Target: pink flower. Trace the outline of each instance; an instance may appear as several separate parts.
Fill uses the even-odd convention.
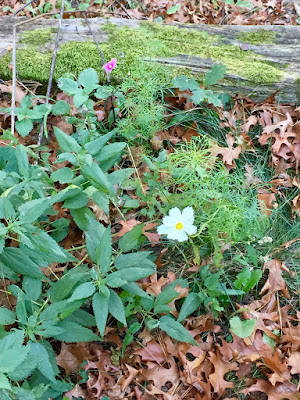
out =
[[[117,64],[117,60],[116,58],[112,58],[109,62],[104,65],[103,66],[102,68],[104,69],[106,73],[110,73],[113,69],[115,69]]]

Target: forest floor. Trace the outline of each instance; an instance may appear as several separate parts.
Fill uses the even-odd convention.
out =
[[[182,77],[167,80],[163,69],[153,69],[139,61],[137,70],[123,79],[113,79],[119,65],[113,59],[106,64],[107,75],[88,68],[76,76],[67,73],[54,83],[48,103],[40,83],[17,80],[13,127],[12,122],[12,82],[0,79],[0,357],[0,399],[40,400],[55,399],[120,400],[188,400],[231,399],[268,400],[299,399],[300,347],[300,105],[278,103],[273,95],[260,104],[238,94],[234,98],[207,91],[193,80]],[[300,4],[290,2],[254,0],[234,2],[209,1],[129,0],[65,1],[66,11],[88,11],[88,16],[110,16],[166,23],[277,25],[297,25],[300,21]],[[31,18],[49,12],[60,14],[61,1],[38,0],[19,13]],[[25,1],[2,0],[0,15],[10,15],[25,5]],[[206,83],[222,79],[222,72],[217,65],[206,74]],[[205,93],[200,101],[196,101],[195,90]],[[75,12],[63,18],[83,15]]]

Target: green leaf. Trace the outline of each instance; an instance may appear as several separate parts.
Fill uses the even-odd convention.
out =
[[[182,342],[184,342],[195,345],[199,345],[197,343],[191,335],[179,322],[168,316],[164,316],[160,318],[159,323],[159,327],[164,331],[171,337],[176,340]]]
[[[237,315],[229,320],[231,331],[237,336],[241,338],[245,338],[251,336],[254,330],[256,325],[256,321],[252,319],[243,320],[243,322]]]
[[[175,4],[175,5],[169,8],[168,7],[167,14],[170,15],[175,14],[181,7],[181,5],[179,4]]]
[[[122,169],[119,169],[109,174],[109,180],[112,185],[118,185],[122,183],[123,181],[128,179],[135,171],[135,169],[133,168],[126,168]]]
[[[54,182],[59,181],[61,184],[68,183],[73,179],[74,175],[73,171],[69,168],[68,167],[64,167],[59,169],[58,169],[51,174],[51,180]]]
[[[78,108],[82,106],[89,98],[89,97],[82,89],[78,89],[75,94],[73,98],[74,104],[76,108]]]
[[[135,226],[132,230],[128,232],[123,236],[121,238],[118,243],[119,247],[122,252],[128,252],[133,249],[138,245],[140,237],[142,236],[144,224],[140,224]]]
[[[8,372],[8,376],[11,380],[16,381],[22,381],[30,376],[36,367],[37,363],[37,361],[35,357],[29,353],[26,357],[26,358],[22,363],[18,365],[18,368],[13,371]]]
[[[101,336],[104,336],[107,319],[108,315],[108,311],[109,297],[106,296],[102,293],[95,293],[93,297],[93,299],[92,304],[97,326],[99,330]]]
[[[141,252],[137,252],[128,254],[123,254],[119,256],[119,257],[115,259],[115,264],[116,268],[120,270],[125,268],[143,265],[143,267],[148,266],[146,267],[151,267],[155,268],[156,266],[154,262],[149,259],[149,257],[151,253],[151,251],[139,251]]]
[[[204,83],[206,87],[212,85],[216,84],[218,81],[223,79],[226,72],[226,66],[222,64],[214,64],[211,69],[211,70],[206,72],[205,76],[205,80]]]
[[[64,208],[75,209],[81,208],[87,205],[89,201],[89,197],[83,192],[81,192],[81,193],[66,200],[63,205]]]
[[[50,199],[46,198],[40,198],[42,199],[38,199],[32,200],[22,204],[18,209],[19,215],[19,220],[20,224],[31,223],[35,222],[45,211],[50,205]]]
[[[177,319],[180,322],[184,321],[187,317],[193,313],[201,304],[201,300],[197,293],[189,293],[187,297],[185,299],[181,307],[179,315]]]
[[[2,307],[0,307],[0,325],[7,325],[14,324],[15,320],[16,320],[16,316],[14,312],[9,309]]]
[[[125,337],[123,341],[122,352],[122,357],[124,356],[125,350],[128,345],[132,342],[134,338],[134,334],[140,329],[142,325],[138,322],[134,322],[129,328],[126,333]]]
[[[110,290],[110,294],[108,306],[109,313],[116,319],[124,325],[127,326],[124,306],[121,299],[120,298],[117,294],[117,293],[112,290]]]
[[[8,198],[3,195],[0,198],[0,218],[2,219],[4,218],[8,220],[15,219],[15,213],[16,215],[14,208],[12,204],[8,199]]]
[[[131,294],[131,295],[136,296],[147,299],[151,299],[150,295],[147,293],[142,289],[141,289],[139,285],[133,282],[131,282],[122,286],[123,289]]]
[[[87,298],[94,294],[96,288],[92,282],[85,282],[78,286],[74,291],[72,295],[68,300],[70,302],[81,299]]]
[[[24,332],[19,330],[15,332],[10,333],[0,340],[0,373],[5,373],[13,371],[18,368],[18,367],[26,358],[29,351],[28,347],[23,346],[24,336]]]
[[[88,270],[86,267],[79,267],[71,269],[67,273],[52,285],[48,292],[48,296],[49,296],[52,302],[58,302],[65,299],[72,291],[74,286],[81,281],[81,283],[84,279],[89,277]]]
[[[114,136],[115,132],[113,131],[110,132],[86,144],[84,147],[90,154],[94,156],[101,151],[107,142]]]
[[[74,138],[68,135],[58,128],[54,126],[54,132],[59,145],[61,149],[62,150],[66,152],[71,152],[78,153],[81,151],[81,147]]]
[[[20,248],[9,247],[4,249],[4,250],[0,256],[0,267],[2,263],[7,267],[19,274],[27,276],[38,279],[43,279],[44,275],[37,264],[36,264],[27,256],[23,252]]]
[[[71,79],[67,78],[60,78],[58,81],[58,86],[61,90],[70,95],[74,95],[78,89],[78,85],[77,82]]]
[[[173,79],[172,82],[174,86],[174,87],[179,88],[180,91],[184,91],[188,89],[192,91],[199,88],[199,85],[194,78],[190,78],[190,79],[183,75],[180,75],[180,76]]]
[[[126,146],[126,143],[122,142],[116,142],[118,143],[114,143],[106,145],[99,153],[94,156],[97,161],[98,161],[100,166],[105,172],[109,170],[115,163],[120,157],[121,159],[122,152]]]
[[[154,313],[157,314],[162,311],[158,308],[163,305],[165,305],[164,306],[168,304],[173,300],[180,294],[173,289],[173,288],[168,286],[160,293],[157,295],[154,304]],[[166,307],[163,308],[167,311],[169,311],[170,307],[164,308]]]
[[[2,373],[0,373],[0,389],[5,389],[12,390],[12,387],[7,377]],[[1,397],[1,392],[0,395]]]
[[[88,222],[90,218],[94,218],[94,215],[91,209],[87,207],[83,207],[79,209],[70,209],[71,214],[77,226],[83,231],[85,231],[87,228]]]
[[[32,131],[33,127],[33,123],[31,119],[26,118],[24,119],[16,122],[16,129],[21,136],[24,137],[30,133]]]
[[[29,164],[28,157],[25,146],[21,145],[17,145],[15,149],[15,153],[18,165],[19,170],[22,175],[27,179],[28,179],[29,175]]]
[[[67,114],[70,110],[70,105],[66,102],[62,100],[59,100],[53,105],[52,110],[52,114],[55,115],[62,115]]]
[[[97,73],[94,68],[88,68],[90,69],[86,69],[79,74],[78,79],[78,83],[85,88],[85,92],[90,93],[98,87],[99,81]]]
[[[38,343],[30,343],[30,354],[32,354],[35,358],[37,362],[37,367],[42,374],[48,379],[53,382],[55,382],[55,375],[52,366],[50,362],[48,353],[44,346],[42,344]]]
[[[97,341],[99,340],[99,336],[95,335],[91,330],[73,322],[69,321],[62,321],[58,323],[58,326],[64,329],[63,333],[57,335],[53,335],[55,338],[64,342],[68,342],[73,343],[82,342]]]
[[[66,319],[66,320],[78,323],[83,326],[88,327],[92,327],[96,326],[96,321],[94,315],[93,315],[86,311],[80,308],[76,310]]]
[[[109,215],[109,199],[108,195],[104,193],[97,190],[95,190],[95,191],[92,195],[92,197],[95,203],[108,215]],[[110,176],[111,178],[111,173],[109,176],[109,180],[112,185],[115,184],[111,181]]]
[[[100,267],[101,272],[106,273],[108,270],[110,265],[111,259],[112,249],[111,232],[111,228],[109,225],[105,230],[100,240],[100,242],[96,252],[96,263],[101,266]]]
[[[131,268],[126,268],[109,274],[105,281],[108,285],[115,288],[118,287],[123,287],[123,285],[125,285],[129,282],[134,282],[146,277],[147,277],[155,273],[155,269],[154,268],[144,267],[129,267]]]
[[[91,166],[87,165],[82,165],[81,167],[81,171],[83,174],[90,182],[95,188],[107,194],[111,193],[110,192],[111,186],[106,176],[99,166],[98,164],[94,163]]]
[[[89,218],[88,220],[86,232],[86,246],[89,257],[96,263],[97,261],[97,250],[99,247],[101,239],[103,235],[106,230],[105,227],[93,218]]]

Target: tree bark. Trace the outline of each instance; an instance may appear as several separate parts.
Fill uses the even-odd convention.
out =
[[[244,51],[253,52],[264,57],[264,61],[277,64],[275,65],[283,71],[283,79],[270,83],[255,83],[236,73],[226,72],[225,80],[214,87],[214,90],[220,90],[233,95],[237,93],[251,97],[260,102],[277,91],[276,99],[282,103],[300,103],[300,26],[264,26],[196,25],[177,25],[182,29],[205,31],[210,35],[217,35],[222,38],[221,43],[239,47]],[[153,57],[148,61],[189,69],[196,73],[202,73],[210,69],[214,61],[208,58],[201,58],[184,54],[178,54],[178,56],[170,58],[160,57]],[[61,43],[72,41],[91,41],[92,39],[84,19],[64,19],[62,27],[62,38]],[[0,59],[6,53],[13,42],[13,25],[27,20],[22,17],[0,17]],[[22,48],[20,37],[24,31],[31,30],[53,28],[52,40],[47,43],[48,48],[53,48],[55,40],[55,29],[58,25],[58,20],[54,19],[39,18],[18,26],[17,35],[17,49]],[[260,31],[268,31],[276,35],[275,43],[260,43],[252,44],[239,36]],[[99,43],[107,41],[107,35],[102,28],[107,22],[107,18],[91,18],[89,21],[91,29]],[[127,26],[133,29],[140,25],[140,21],[123,19],[110,18],[109,21],[118,27]]]

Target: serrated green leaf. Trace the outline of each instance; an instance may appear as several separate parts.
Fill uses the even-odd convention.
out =
[[[22,175],[27,179],[28,179],[29,175],[29,162],[28,157],[25,146],[21,145],[17,145],[15,149],[15,152],[19,170]]]
[[[127,326],[125,312],[124,306],[121,299],[120,298],[117,294],[117,293],[110,289],[110,293],[108,306],[108,310],[111,315],[124,325]]]
[[[0,263],[2,263],[8,268],[19,274],[27,276],[38,279],[43,279],[44,275],[37,264],[36,264],[18,248],[9,247],[4,249],[4,250],[0,256]]]
[[[110,286],[115,288],[118,287],[122,287],[128,283],[137,281],[141,279],[149,276],[156,272],[154,268],[144,267],[131,267],[129,268],[128,268],[113,272],[113,273],[109,274],[105,280],[106,284]]]
[[[69,168],[68,167],[64,167],[59,169],[58,169],[51,174],[51,180],[54,182],[59,181],[61,184],[68,183],[73,179],[74,175],[73,171]]]
[[[7,377],[2,373],[0,373],[0,389],[5,389],[12,390],[12,387]],[[1,397],[1,393],[0,395]]]
[[[89,276],[87,268],[83,267],[77,267],[69,271],[61,278],[52,285],[48,292],[48,296],[49,296],[52,302],[58,302],[67,298],[72,291],[74,286],[81,281],[87,279]]]
[[[19,222],[22,224],[35,222],[45,211],[50,205],[51,204],[50,199],[46,198],[41,198],[43,199],[38,199],[32,200],[22,204],[18,209],[19,215]]]
[[[37,367],[42,374],[48,379],[53,382],[55,382],[55,376],[54,371],[50,362],[48,353],[44,346],[42,344],[38,343],[30,343],[30,353],[34,356],[37,361]]]
[[[137,225],[131,230],[121,237],[118,243],[119,247],[122,252],[128,252],[133,249],[136,248],[143,233],[143,229],[144,225],[142,224],[138,224],[140,225]]]
[[[70,321],[74,322],[86,327],[92,327],[96,326],[96,321],[94,316],[88,312],[80,308],[76,310],[68,317],[67,316],[67,320]]]
[[[111,231],[111,227],[109,226],[108,226],[101,237],[98,247],[96,251],[96,262],[100,267],[100,269],[102,273],[106,273],[108,271],[110,264],[111,260],[112,248]]]
[[[185,299],[181,307],[179,315],[177,319],[180,322],[184,321],[187,317],[193,313],[201,304],[201,300],[197,293],[189,293],[187,297]]]
[[[33,123],[31,119],[27,118],[24,119],[16,122],[16,129],[21,136],[24,137],[30,133],[32,131],[33,127]]]
[[[198,345],[197,343],[192,336],[179,322],[168,316],[164,316],[160,318],[159,323],[159,327],[164,331],[171,337],[176,340],[180,342],[185,342],[194,345]]]
[[[134,334],[140,329],[142,325],[138,322],[134,322],[129,328],[126,333],[125,337],[123,341],[122,352],[122,356],[124,356],[125,350],[128,345],[132,342],[134,338]]]
[[[72,137],[63,132],[62,130],[56,127],[54,127],[54,132],[59,145],[61,149],[62,150],[66,152],[71,152],[78,153],[81,151],[81,147],[76,140]]]
[[[58,81],[58,86],[61,90],[67,94],[72,95],[74,95],[78,89],[78,85],[77,82],[71,79],[67,78],[60,78]]]
[[[109,297],[106,296],[102,293],[95,293],[93,297],[92,305],[93,307],[94,314],[99,331],[101,336],[104,336],[107,319],[108,315],[108,311]]]
[[[89,218],[88,220],[86,232],[86,246],[89,257],[96,263],[97,261],[97,250],[99,247],[101,239],[103,235],[106,230],[105,227],[93,218]]]
[[[85,92],[81,89],[78,89],[75,94],[73,98],[74,104],[76,108],[77,108],[81,107],[84,103],[88,101],[89,97],[88,94],[84,93]]]
[[[231,331],[237,336],[241,338],[245,338],[251,336],[255,328],[256,322],[255,320],[251,319],[244,320],[242,321],[237,315],[229,320]]]
[[[173,6],[167,9],[167,14],[170,15],[175,14],[181,7],[182,6],[178,3],[179,4],[176,4]]]
[[[81,72],[78,77],[78,83],[85,88],[85,92],[90,93],[98,87],[99,81],[98,76],[96,70],[92,68],[88,68]]]
[[[111,186],[107,178],[107,177],[101,169],[98,164],[94,163],[91,166],[87,165],[82,165],[81,167],[81,171],[83,174],[90,182],[95,188],[107,194],[111,193],[110,192]]]
[[[16,316],[14,312],[9,309],[2,307],[0,307],[0,325],[7,325],[14,324],[15,320],[16,320]]]
[[[70,209],[70,212],[77,226],[83,231],[85,231],[87,228],[88,223],[89,219],[94,218],[94,215],[92,211],[89,207],[83,207],[79,209]]]
[[[22,363],[18,365],[18,368],[13,371],[9,372],[8,375],[11,380],[18,381],[22,381],[30,376],[36,367],[37,363],[37,361],[35,357],[29,353],[26,357],[26,358]]]
[[[90,154],[94,156],[101,151],[108,141],[114,136],[115,132],[113,131],[110,132],[86,144],[84,147]]]
[[[62,100],[59,100],[53,105],[52,110],[52,114],[55,115],[62,115],[67,114],[70,110],[70,105],[66,102]]]
[[[11,333],[0,340],[0,372],[7,373],[15,370],[26,358],[29,351],[28,347],[23,346],[24,332],[20,331]]]
[[[58,326],[64,329],[63,333],[58,335],[54,335],[55,338],[64,342],[68,342],[73,343],[81,342],[98,341],[99,337],[92,332],[91,330],[73,322],[69,321],[62,321],[58,323]]]
[[[88,204],[89,200],[89,197],[83,192],[82,192],[77,195],[65,200],[64,204],[63,205],[64,208],[74,209],[78,209],[84,207]]]
[[[88,298],[94,294],[96,288],[92,282],[85,282],[78,286],[74,291],[72,295],[68,300],[70,302],[72,302],[76,300]]]
[[[181,91],[189,90],[193,91],[199,88],[199,85],[194,78],[190,78],[190,79],[183,75],[180,75],[180,76],[173,79],[172,81],[173,85]]]
[[[206,87],[212,85],[216,84],[218,81],[223,79],[226,72],[226,66],[222,64],[214,64],[211,69],[212,70],[207,71],[205,75],[205,80],[204,82]]]

